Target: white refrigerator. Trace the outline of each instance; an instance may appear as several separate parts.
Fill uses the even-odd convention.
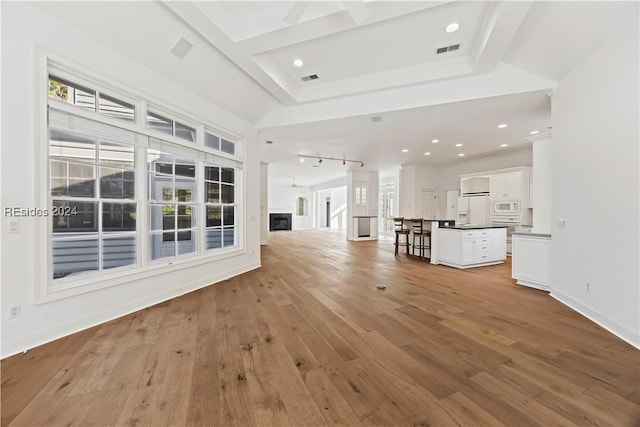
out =
[[[489,195],[475,195],[471,196],[464,196],[459,198],[458,203],[458,214],[457,223],[462,224],[466,224],[485,225],[490,224],[490,208]]]

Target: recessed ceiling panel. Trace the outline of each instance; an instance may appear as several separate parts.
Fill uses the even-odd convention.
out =
[[[382,21],[308,41],[265,52],[270,60],[285,75],[302,86],[301,77],[305,75],[316,74],[320,77],[317,82],[333,82],[343,79],[355,78],[374,73],[392,72],[396,70],[437,61],[443,61],[470,55],[474,40],[476,39],[489,3],[479,2],[453,2],[419,12]],[[460,44],[460,48],[443,55],[435,55],[438,47]],[[446,25],[454,21],[460,23],[460,29],[453,33],[444,32]],[[304,61],[304,67],[294,67],[292,61],[298,57]]]

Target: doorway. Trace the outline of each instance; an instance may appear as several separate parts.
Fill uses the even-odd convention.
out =
[[[430,190],[421,190],[421,212],[422,218],[427,219],[437,219],[437,196],[436,191]]]
[[[331,202],[329,197],[327,197],[326,201],[325,220],[325,227],[330,228],[331,226]]]

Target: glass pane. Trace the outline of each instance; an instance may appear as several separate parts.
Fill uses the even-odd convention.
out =
[[[230,154],[234,155],[235,153],[235,144],[222,138],[221,143],[221,151]]]
[[[102,230],[106,232],[113,231],[136,231],[136,203],[103,203],[102,220]]]
[[[225,226],[234,225],[235,223],[235,207],[233,206],[224,206],[223,209],[223,221]]]
[[[104,94],[100,94],[99,99],[99,112],[104,115],[114,117],[132,122],[134,121],[134,107],[133,105],[109,96]]]
[[[193,231],[183,231],[177,233],[178,237],[178,245],[177,243],[178,251],[178,255],[186,254],[188,253],[192,253],[196,251],[196,242],[197,244],[196,238],[197,234],[194,229]]]
[[[135,194],[135,173],[132,171],[127,171],[115,168],[108,168],[102,167],[100,170],[100,193],[101,197],[106,198],[129,199],[133,199]]]
[[[136,263],[136,238],[134,234],[130,236],[122,236],[111,238],[105,238],[102,243],[103,269],[109,269],[128,265],[132,265]]]
[[[224,247],[234,246],[235,242],[235,229],[233,228],[227,228],[226,226],[223,230],[223,243]]]
[[[155,172],[162,174],[166,174],[170,175],[173,174],[173,164],[171,163],[167,163],[161,162],[163,163],[156,163],[154,169],[151,170],[154,170],[155,168]]]
[[[79,232],[97,232],[97,202],[83,202],[55,200],[53,202],[52,216],[54,236],[56,233]]]
[[[172,180],[170,176],[160,176],[151,174],[149,181],[149,199],[159,201],[173,201],[173,184]]]
[[[220,184],[216,182],[205,182],[205,198],[208,203],[220,203]]]
[[[184,229],[191,228],[196,226],[196,205],[177,205],[177,229]]]
[[[195,163],[191,164],[176,164],[175,167],[175,172],[176,176],[189,177],[194,178],[195,176]]]
[[[211,148],[218,150],[220,149],[220,138],[217,136],[212,135],[208,133],[205,133],[205,146]]]
[[[179,188],[175,190],[175,200],[179,202],[188,202],[192,201],[192,190],[190,189],[179,189]]]
[[[222,196],[222,203],[234,203],[234,187],[233,185],[221,184]]]
[[[175,228],[175,205],[153,204],[155,205],[151,205],[150,220],[151,226],[151,230],[155,231],[164,230],[171,230]]]
[[[172,120],[154,113],[147,113],[147,127],[154,130],[171,135],[173,134],[173,122]]]
[[[93,271],[98,270],[98,240],[96,234],[90,233],[86,239],[74,240],[57,240],[54,233],[53,246],[53,279],[66,277],[88,271]]]
[[[205,180],[212,181],[220,181],[220,168],[218,167],[209,166],[205,166]]]
[[[206,249],[213,249],[222,247],[222,228],[210,228],[206,229],[205,244]]]
[[[196,137],[195,132],[195,128],[183,124],[176,121],[175,124],[175,136],[181,139],[183,139],[191,142],[195,142]]]
[[[151,259],[154,260],[166,257],[171,257],[175,256],[175,239],[174,237],[167,241],[164,240],[164,234],[168,234],[173,237],[175,235],[172,233],[158,233],[151,235]]]
[[[77,84],[49,75],[48,97],[54,99],[76,105],[95,112],[95,91]]]
[[[206,227],[213,227],[220,226],[222,225],[221,221],[222,217],[222,210],[221,206],[207,206],[207,212]]]
[[[56,196],[95,197],[95,172],[96,148],[94,139],[68,133],[51,131],[49,144],[51,184],[51,195]]]
[[[99,161],[102,166],[119,166],[123,168],[131,169],[135,169],[135,152],[133,147],[121,145],[101,140],[98,145],[99,151]]]
[[[234,169],[232,168],[222,168],[221,171],[221,181],[227,183],[234,183]]]

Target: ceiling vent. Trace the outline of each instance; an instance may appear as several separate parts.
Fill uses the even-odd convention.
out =
[[[189,53],[193,46],[193,44],[187,40],[185,38],[181,37],[171,50],[171,51],[177,58],[182,59]]]
[[[301,79],[302,81],[306,81],[315,80],[319,78],[318,75],[314,74],[311,75],[302,77]]]
[[[437,55],[445,53],[459,50],[460,46],[459,42],[458,44],[450,45],[451,46],[441,47],[436,49],[436,53]]]
[[[371,121],[375,123],[376,122],[380,122],[382,121],[382,117],[380,116],[372,116],[371,119]]]

